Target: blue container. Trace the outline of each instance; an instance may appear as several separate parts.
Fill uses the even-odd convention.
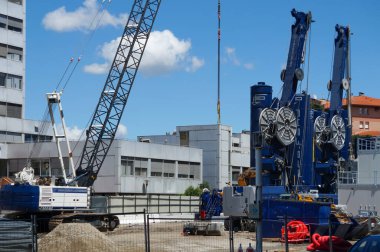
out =
[[[258,82],[258,84],[251,86],[251,100],[250,129],[251,134],[250,143],[251,144],[250,151],[250,166],[255,168],[255,157],[254,142],[253,133],[260,131],[259,118],[260,114],[263,109],[271,107],[272,103],[272,92],[273,94],[272,86],[264,84],[266,82]]]
[[[27,185],[15,184],[17,185],[4,185],[0,190],[0,209],[2,210],[25,211],[30,212],[34,212],[38,211],[39,207],[39,186]]]
[[[328,220],[331,210],[331,203],[311,202],[286,200],[272,199],[265,199],[263,203],[263,238],[281,238],[281,229],[284,225],[284,217],[286,214],[288,222],[295,220],[301,221],[310,227],[310,232],[313,233],[319,226],[328,226]]]

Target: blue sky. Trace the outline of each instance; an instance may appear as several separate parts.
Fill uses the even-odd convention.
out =
[[[380,52],[380,1],[373,0],[365,1],[282,1],[222,0],[221,81],[221,123],[232,126],[235,133],[249,128],[250,102],[250,86],[262,80],[273,86],[276,97],[281,89],[280,72],[286,63],[290,38],[290,27],[294,20],[289,13],[292,8],[302,11],[311,11],[314,19],[311,30],[310,62],[309,80],[309,93],[320,98],[327,98],[326,85],[330,77],[336,24],[350,25],[352,31],[351,44],[352,91],[356,96],[359,91],[380,98],[378,80]],[[119,137],[134,139],[139,135],[160,134],[174,130],[176,125],[215,124],[217,120],[216,106],[217,98],[217,0],[163,0],[145,54],[121,122],[123,129]],[[94,35],[88,29],[101,0],[69,1],[27,1],[26,101],[26,119],[41,119],[46,107],[45,93],[54,91],[71,57],[82,55],[81,61],[65,89],[62,99],[66,123],[74,134],[85,127],[94,110],[107,75],[109,59],[113,57],[116,40],[122,33],[125,19],[132,6],[132,0],[113,0],[106,10]],[[307,87],[305,78],[302,89]]]

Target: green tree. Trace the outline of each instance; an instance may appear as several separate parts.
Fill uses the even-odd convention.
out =
[[[199,185],[199,188],[203,190],[205,188],[210,189],[209,184],[207,181],[205,181]]]

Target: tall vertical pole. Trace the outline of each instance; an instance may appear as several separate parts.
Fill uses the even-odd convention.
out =
[[[220,107],[220,44],[221,36],[220,21],[221,17],[220,8],[220,0],[218,0],[218,97],[217,106],[218,120],[218,124],[222,123],[221,122]]]
[[[218,178],[219,186],[222,182],[221,183],[222,179],[221,173],[222,175],[222,170],[221,145],[222,144],[221,137],[221,126],[220,105],[220,40],[221,36],[220,27],[220,0],[218,0],[218,14],[217,12],[218,18],[218,63],[217,82],[218,89],[217,87],[218,95],[217,107],[218,119],[218,131],[217,135],[218,141],[217,165],[218,173],[219,173]]]
[[[255,156],[256,166],[256,202],[259,206],[260,211],[261,211],[262,199],[262,168],[261,151],[261,147],[257,147],[255,148],[255,152],[256,158]],[[262,252],[262,223],[261,214],[260,212],[260,217],[256,224],[256,251],[258,252]]]
[[[263,204],[262,197],[262,185],[263,187],[262,178],[262,137],[261,132],[256,132],[253,134],[254,138],[254,142],[253,140],[255,150],[255,154],[256,174],[256,203],[259,207],[259,218],[256,223],[256,252],[262,252],[262,218],[262,202]]]

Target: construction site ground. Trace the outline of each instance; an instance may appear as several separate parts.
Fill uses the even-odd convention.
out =
[[[48,234],[44,234],[39,237],[39,251],[52,251],[56,252],[63,251],[130,251],[132,252],[145,251],[144,224],[135,224],[121,225],[112,232],[100,232],[88,224],[71,223],[69,224],[62,224],[54,230]],[[155,252],[194,251],[198,252],[215,251],[229,251],[229,232],[222,230],[220,236],[194,235],[187,235],[182,232],[184,222],[159,222],[157,223],[150,223],[149,227],[150,243],[150,251]],[[234,232],[234,250],[235,252],[241,243],[244,249],[244,252],[250,242],[255,249],[256,245],[255,232]],[[285,244],[276,239],[265,239],[263,245],[263,251],[273,252],[276,251],[285,251]],[[289,251],[305,251],[310,242],[306,242],[302,244],[289,244]]]

